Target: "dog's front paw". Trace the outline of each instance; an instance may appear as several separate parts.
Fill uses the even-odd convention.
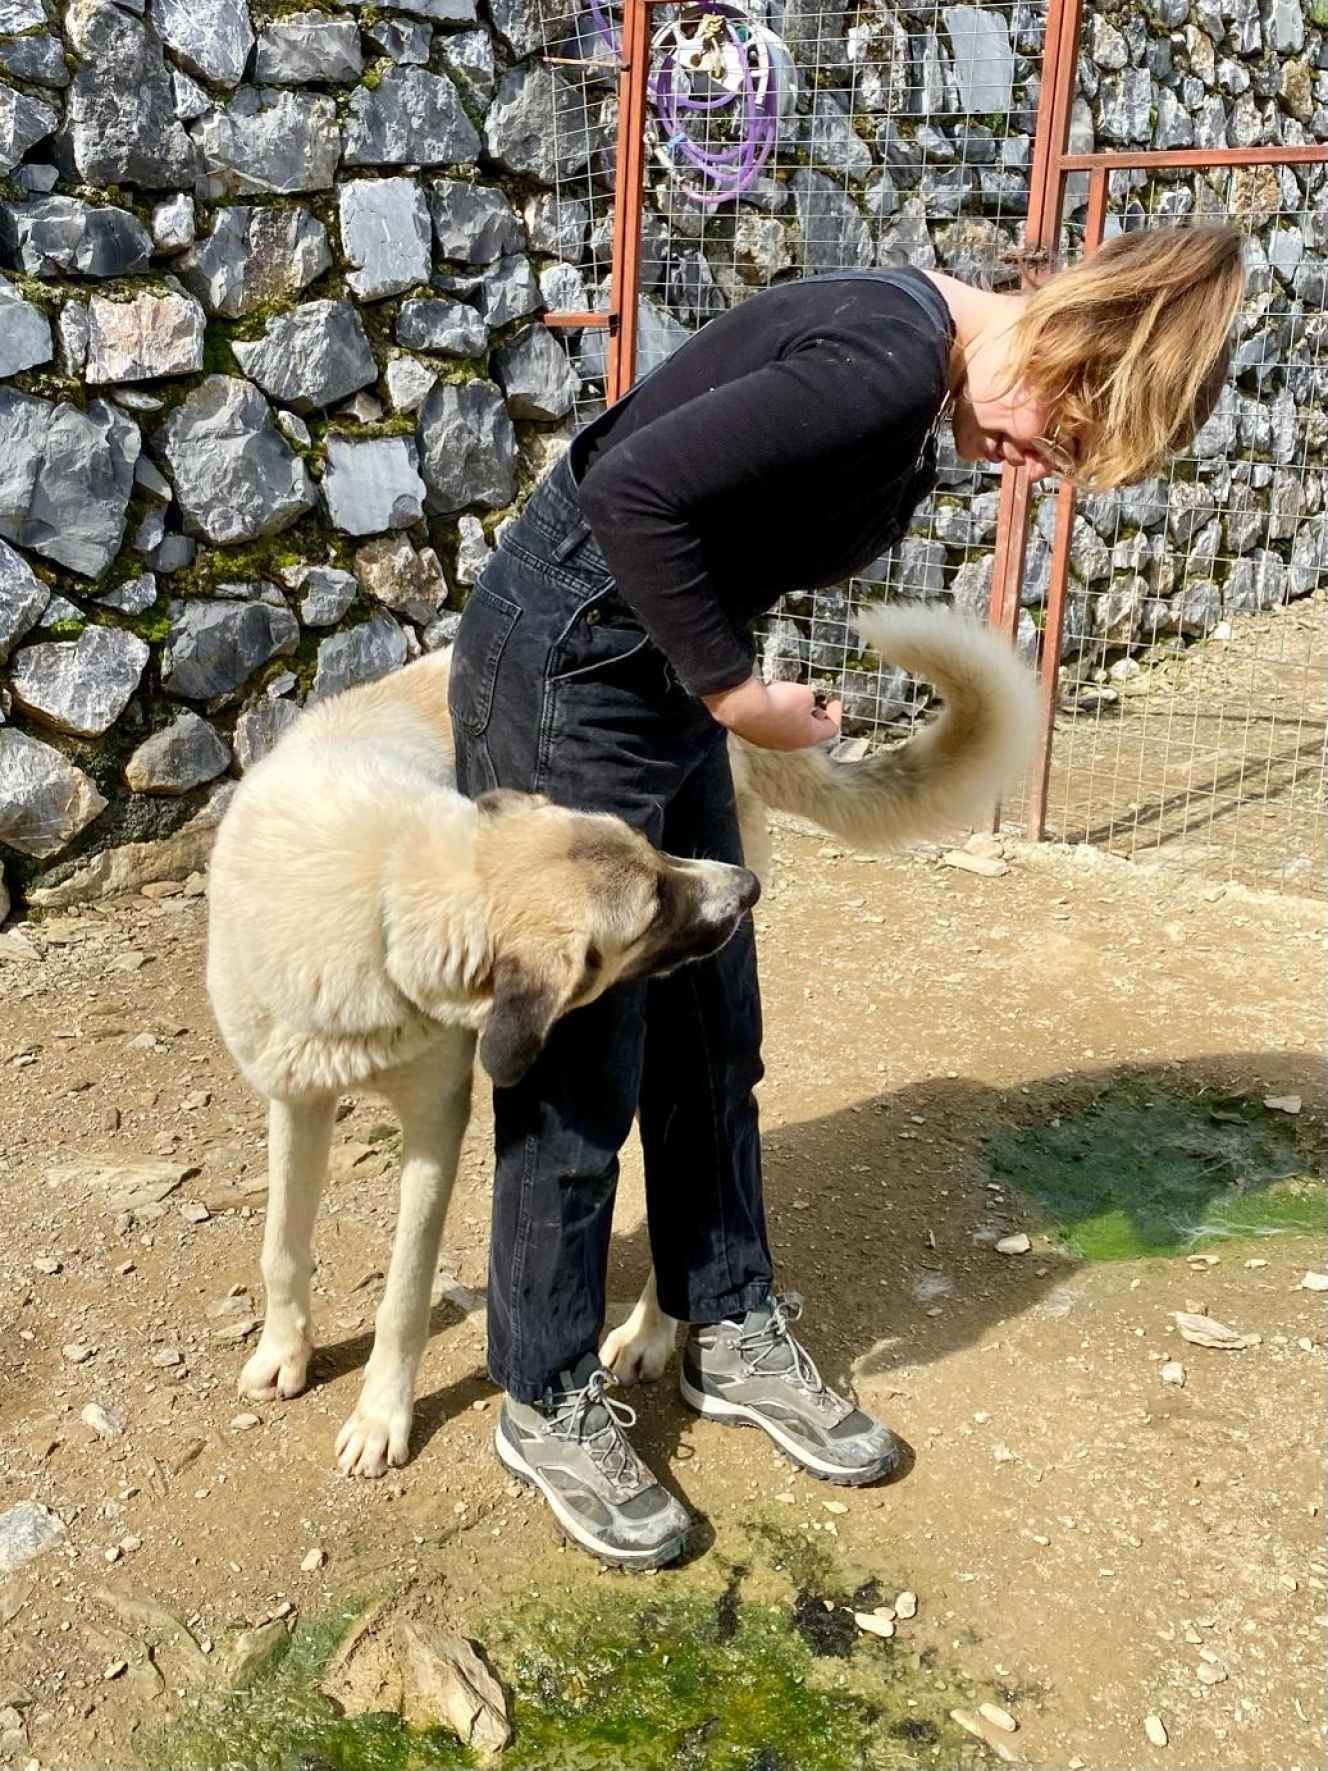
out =
[[[239,1393],[248,1398],[264,1401],[294,1398],[304,1389],[313,1347],[304,1337],[280,1335],[265,1328],[257,1348],[244,1366],[239,1379]]]
[[[408,1460],[412,1407],[409,1399],[371,1396],[366,1390],[353,1414],[342,1426],[336,1442],[338,1464],[344,1475],[375,1479],[382,1477],[391,1466],[403,1466]]]
[[[606,1337],[600,1349],[600,1357],[622,1384],[655,1381],[662,1375],[675,1348],[676,1326],[675,1320],[655,1310],[647,1311],[639,1303],[625,1322]]]

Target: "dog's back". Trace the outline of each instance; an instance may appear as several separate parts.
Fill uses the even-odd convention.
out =
[[[473,814],[452,786],[451,744],[446,711],[447,658],[435,656],[311,707],[241,782],[218,831],[210,872],[208,988],[222,1036],[251,1083],[267,1095],[287,1095],[318,1087],[347,1086],[404,1057],[407,1047],[429,1036],[428,1023],[388,974],[384,924],[386,888],[398,854],[436,843],[454,825],[458,846],[464,846]]]

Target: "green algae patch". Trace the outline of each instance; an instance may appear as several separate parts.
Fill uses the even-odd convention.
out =
[[[1265,1108],[1260,1099],[1209,1094],[1181,1095],[1133,1083],[1107,1089],[1088,1106],[1038,1125],[999,1134],[988,1145],[991,1176],[1036,1202],[1050,1234],[1082,1261],[1109,1261],[1184,1254],[1213,1243],[1291,1233],[1321,1233],[1324,1223],[1324,1188],[1301,1149],[1295,1118]]]
[[[970,1762],[971,1752],[945,1715],[956,1694],[942,1697],[930,1654],[917,1655],[905,1641],[884,1641],[856,1630],[853,1606],[880,1602],[874,1587],[839,1592],[828,1569],[817,1569],[818,1586],[789,1592],[788,1581],[766,1570],[752,1581],[761,1596],[744,1597],[745,1568],[723,1569],[729,1577],[722,1591],[699,1590],[689,1569],[644,1580],[586,1575],[561,1597],[468,1624],[505,1688],[514,1737],[499,1762],[526,1771],[579,1767],[642,1771],[879,1771]],[[324,1670],[360,1608],[298,1625],[285,1651],[238,1692],[200,1697],[152,1743],[143,1762],[158,1771],[227,1771],[240,1766],[275,1771],[411,1771],[473,1765],[477,1758],[445,1729],[412,1730],[391,1715],[342,1716],[319,1689]]]

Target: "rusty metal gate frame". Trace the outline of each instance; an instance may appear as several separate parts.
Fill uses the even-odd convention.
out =
[[[1068,152],[1082,18],[1082,0],[1047,0],[1040,95],[1033,142],[1025,246],[1029,264],[1057,256],[1068,175],[1087,173],[1089,193],[1083,250],[1094,252],[1104,237],[1109,177],[1114,170],[1221,170],[1241,167],[1328,163],[1328,145],[1287,145],[1244,148]],[[548,313],[544,321],[555,329],[607,331],[605,394],[610,403],[629,390],[635,377],[641,268],[641,233],[649,74],[650,11],[674,0],[622,0],[618,60],[618,118],[614,177],[611,282],[608,311]],[[1025,810],[1025,836],[1036,841],[1044,837],[1060,670],[1060,650],[1068,581],[1076,491],[1068,481],[1058,491],[1046,615],[1039,661],[1039,739]],[[1029,525],[1030,483],[1026,469],[1006,466],[1001,475],[989,618],[1013,643],[1018,625]]]

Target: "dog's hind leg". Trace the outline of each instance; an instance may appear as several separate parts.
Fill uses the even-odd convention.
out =
[[[399,1215],[384,1295],[376,1317],[374,1344],[356,1409],[340,1430],[336,1446],[339,1466],[348,1476],[381,1477],[390,1466],[407,1462],[417,1369],[428,1336],[431,1296],[443,1227],[469,1111],[475,1037],[468,1030],[448,1029],[442,1046],[399,1070],[377,1078],[374,1083],[400,1115],[403,1139]]]
[[[268,1132],[269,1186],[262,1264],[266,1301],[264,1326],[257,1349],[243,1368],[238,1385],[243,1394],[261,1400],[295,1397],[304,1387],[313,1346],[310,1296],[313,1229],[326,1171],[334,1118],[335,1096],[330,1094],[296,1101],[269,1101]]]
[[[653,1268],[640,1298],[625,1322],[606,1337],[600,1349],[600,1358],[624,1384],[654,1380],[661,1376],[675,1347],[677,1322],[659,1309],[655,1274]]]

